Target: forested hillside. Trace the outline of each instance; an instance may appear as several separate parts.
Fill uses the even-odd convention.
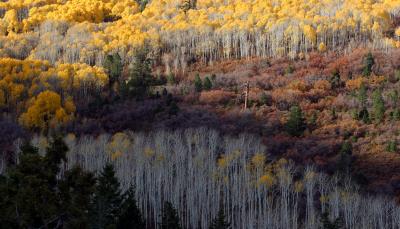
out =
[[[0,197],[0,227],[11,228],[219,228],[331,228],[400,228],[400,60],[400,0],[59,0],[1,0],[0,8]]]

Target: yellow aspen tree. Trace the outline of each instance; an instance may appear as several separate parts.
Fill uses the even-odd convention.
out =
[[[33,98],[29,107],[26,112],[21,115],[19,120],[22,125],[28,128],[35,128],[45,130],[48,128],[52,128],[66,123],[72,119],[73,115],[72,113],[67,113],[66,109],[62,106],[61,97],[57,93],[50,91],[45,91],[40,93],[37,97]],[[67,106],[71,107],[71,103]]]

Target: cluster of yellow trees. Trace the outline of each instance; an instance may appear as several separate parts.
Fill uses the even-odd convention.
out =
[[[0,61],[0,108],[5,109],[20,116],[20,121],[24,126],[32,128],[46,129],[46,127],[53,127],[67,122],[71,120],[75,111],[75,106],[72,98],[78,99],[82,99],[86,97],[91,93],[100,91],[108,82],[108,78],[103,69],[99,67],[92,67],[82,63],[51,65],[48,61],[32,60],[20,60],[8,58],[2,58]]]
[[[0,2],[0,56],[18,55],[9,50],[6,44],[10,40],[21,40],[20,51],[25,53],[24,57],[44,59],[51,61],[78,62],[101,65],[105,54],[119,50],[121,56],[129,60],[136,48],[143,45],[146,40],[153,46],[154,50],[173,53],[178,63],[183,64],[188,56],[195,56],[207,60],[255,56],[295,55],[313,49],[324,51],[328,48],[342,47],[353,41],[371,43],[377,47],[400,47],[399,29],[393,28],[392,20],[400,11],[400,2],[396,0],[277,0],[270,1],[260,0],[198,0],[195,8],[186,10],[182,7],[186,0],[153,0],[141,11],[139,5],[133,0],[9,0],[5,2]]]

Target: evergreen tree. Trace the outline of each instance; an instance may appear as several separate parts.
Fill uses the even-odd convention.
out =
[[[373,113],[375,121],[378,123],[382,122],[384,118],[385,108],[384,101],[380,90],[375,90],[377,91],[374,91],[372,96],[373,102]]]
[[[362,108],[366,107],[367,101],[367,90],[365,85],[363,84],[362,84],[359,90],[357,97],[358,97],[359,103]]]
[[[375,63],[374,57],[373,56],[371,52],[369,52],[364,58],[364,65],[363,72],[363,76],[370,76],[372,72],[372,68]]]
[[[108,55],[105,60],[104,64],[104,68],[107,70],[109,78],[109,84],[110,90],[115,82],[117,82],[120,78],[123,70],[123,66],[121,58],[118,53],[114,53],[113,55]]]
[[[122,201],[122,197],[120,187],[120,183],[116,177],[113,165],[107,164],[104,168],[100,175],[96,186],[95,195],[92,203],[91,212],[91,220],[92,228],[96,229],[111,228],[115,227],[120,213],[120,208]]]
[[[121,206],[121,213],[118,219],[117,228],[118,229],[144,229],[145,227],[145,221],[138,207],[137,208],[137,203],[135,197],[134,190],[131,186],[124,195],[124,200]]]
[[[44,156],[44,161],[46,165],[46,169],[50,169],[49,173],[52,177],[52,182],[56,182],[56,177],[58,174],[60,170],[60,164],[67,161],[66,154],[68,152],[68,148],[61,136],[55,136],[50,143],[50,146],[47,148],[45,158]]]
[[[330,77],[330,82],[332,89],[335,89],[341,87],[342,84],[339,71],[336,69],[335,69],[332,74],[331,79]]]
[[[153,78],[151,72],[151,62],[148,57],[148,51],[146,47],[136,52],[135,60],[130,70],[129,77],[125,84],[124,84],[122,88],[122,92],[125,96],[129,97],[133,97],[142,98],[149,95],[150,93],[149,89],[153,82]]]
[[[225,215],[223,209],[221,208],[218,213],[217,217],[213,220],[209,228],[212,229],[228,229],[230,228],[230,224],[225,220]]]
[[[210,79],[208,78],[210,77],[205,77],[203,85],[204,90],[208,91],[208,90],[212,89],[212,83]]]
[[[59,187],[61,194],[61,209],[64,214],[63,217],[65,220],[65,228],[71,228],[69,229],[80,228],[89,228],[90,224],[89,220],[90,202],[95,189],[95,178],[92,173],[83,171],[80,167],[75,167],[68,171],[64,175],[64,179],[60,183]]]
[[[287,75],[292,74],[295,70],[296,69],[292,66],[294,65],[289,65],[285,70],[285,74]]]
[[[339,154],[339,158],[337,162],[337,170],[343,174],[347,174],[350,172],[352,163],[352,145],[350,141],[347,141],[343,143]]]
[[[181,229],[180,221],[176,210],[170,202],[165,202],[162,211],[162,223],[160,224],[161,228],[162,229]]]
[[[263,92],[260,96],[260,104],[263,105],[271,105],[272,98],[270,98],[272,97]]]
[[[393,153],[397,152],[397,144],[395,140],[391,141],[390,140],[386,148],[387,151]]]
[[[291,106],[289,118],[286,124],[286,129],[289,134],[293,136],[301,136],[306,128],[306,125],[301,108],[298,106],[293,106],[292,108]]]
[[[214,83],[217,77],[216,74],[212,74],[211,77],[211,79]]]
[[[145,9],[147,4],[148,4],[149,0],[136,0],[136,1],[139,5],[140,6],[140,10],[141,12]]]
[[[358,120],[360,120],[364,122],[365,124],[369,124],[370,122],[369,112],[368,112],[367,108],[363,107],[365,108],[362,108],[358,114]]]
[[[2,196],[0,203],[1,208],[0,213],[0,224],[6,228],[55,228],[57,224],[62,226],[68,222],[67,214],[65,210],[62,196],[66,196],[61,190],[60,181],[57,177],[61,163],[67,159],[65,155],[68,149],[62,139],[58,137],[53,140],[47,150],[45,157],[40,156],[37,149],[27,142],[21,147],[20,160],[19,164],[7,172],[0,180],[0,192]]]
[[[199,75],[200,74],[196,74],[194,82],[195,89],[197,92],[201,92],[203,88],[203,84],[201,79]]]

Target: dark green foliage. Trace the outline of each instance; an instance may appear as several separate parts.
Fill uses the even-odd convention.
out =
[[[92,174],[82,172],[79,168],[75,168],[65,173],[63,179],[57,178],[60,168],[61,163],[65,161],[66,153],[68,149],[59,136],[53,140],[48,148],[45,156],[43,157],[38,154],[38,150],[28,143],[26,143],[21,147],[20,160],[19,164],[7,171],[5,175],[0,177],[0,193],[2,197],[0,200],[0,224],[2,228],[87,228],[88,224],[87,212],[90,198],[93,192],[94,179]]]
[[[392,90],[389,94],[389,96],[393,106],[396,107],[398,105],[399,95],[397,90]]]
[[[59,167],[62,161],[66,162],[67,161],[66,154],[68,151],[68,147],[60,136],[54,137],[47,150],[46,153],[44,160],[47,168],[51,169],[50,173],[54,176],[53,178],[55,182],[56,177],[55,177],[59,172],[60,168]]]
[[[2,195],[0,199],[0,224],[6,228],[18,228],[39,227],[46,224],[56,214],[58,206],[56,200],[56,194],[53,192],[55,187],[49,185],[49,177],[53,177],[45,168],[45,163],[43,158],[38,154],[38,150],[26,142],[20,151],[20,163],[14,168],[9,171],[2,179],[0,191]]]
[[[369,52],[364,58],[364,65],[363,72],[363,76],[370,76],[372,72],[372,68],[375,63],[374,57],[373,56],[371,52]]]
[[[294,67],[291,65],[290,65],[285,69],[285,73],[286,75],[291,74],[295,71]]]
[[[392,120],[399,121],[400,119],[400,110],[399,108],[395,108],[393,112],[392,111],[391,116]]]
[[[149,0],[136,0],[136,1],[139,5],[140,6],[140,10],[141,12],[145,9],[147,4],[148,4]]]
[[[107,71],[109,78],[109,87],[111,88],[115,82],[117,82],[120,78],[123,70],[123,66],[121,58],[118,53],[114,53],[113,55],[108,55],[105,60],[104,65],[104,67]]]
[[[359,101],[360,106],[362,107],[366,107],[367,101],[367,90],[365,85],[363,84],[362,84],[357,95],[357,97]]]
[[[144,229],[145,227],[145,221],[137,205],[136,198],[135,200],[134,188],[130,187],[124,195],[124,200],[121,206],[121,213],[118,219],[117,227],[115,228],[120,229]]]
[[[211,79],[214,83],[215,81],[217,76],[215,75],[217,74],[213,74],[211,75]]]
[[[210,79],[208,78],[210,77],[205,77],[203,85],[204,90],[208,91],[208,90],[212,89],[212,83]]]
[[[341,229],[343,227],[343,223],[340,217],[339,217],[332,222],[329,220],[329,216],[327,212],[324,212],[321,217],[322,229]]]
[[[142,98],[150,95],[150,87],[154,81],[153,77],[151,73],[151,61],[148,57],[148,51],[146,47],[136,52],[135,60],[130,71],[128,80],[124,83],[121,89],[123,95],[127,97],[133,97]]]
[[[374,91],[372,96],[373,104],[373,116],[376,122],[379,123],[383,121],[385,112],[385,106],[383,98],[380,90],[375,90],[377,91]]]
[[[363,110],[362,108],[358,114],[358,120],[360,120],[364,122],[365,124],[369,124],[370,123],[370,119],[368,110],[364,107]]]
[[[272,100],[271,96],[270,96],[263,92],[260,97],[260,104],[263,105],[270,105],[272,104]]]
[[[344,174],[348,174],[351,170],[352,164],[352,145],[350,141],[347,141],[343,143],[343,144],[340,151],[339,156],[337,163],[337,169],[340,173]]]
[[[196,92],[201,92],[203,89],[203,83],[199,75],[200,74],[196,74],[194,82],[194,84]]]
[[[342,84],[343,84],[341,80],[339,71],[336,68],[334,72],[333,72],[331,77],[329,81],[331,85],[332,89],[336,89],[342,86]]]
[[[104,168],[102,172],[100,173],[96,187],[95,195],[93,199],[91,210],[91,228],[97,229],[110,228],[115,227],[120,213],[120,208],[122,201],[122,197],[121,193],[120,184],[118,180],[115,175],[114,167],[110,164],[107,164]]]
[[[161,229],[181,229],[180,221],[176,210],[170,202],[165,202],[162,211],[162,222],[160,225]]]
[[[301,136],[306,128],[306,125],[301,108],[298,106],[294,106],[290,109],[290,113],[289,118],[286,124],[286,130],[290,135],[295,136]]]
[[[142,216],[136,205],[132,188],[123,196],[121,195],[120,186],[112,166],[107,164],[100,175],[96,186],[96,179],[92,173],[83,171],[80,167],[75,167],[60,174],[60,167],[66,160],[66,153],[68,149],[61,137],[54,137],[44,156],[39,155],[38,150],[28,142],[22,145],[18,164],[14,167],[8,169],[5,174],[0,175],[0,218],[0,228],[58,228],[73,229],[78,228],[82,229],[89,228],[145,228]]]
[[[352,145],[350,141],[347,141],[343,143],[341,148],[340,153],[349,154],[347,155],[352,155],[352,149],[353,151],[352,147],[353,149]]]
[[[397,152],[397,143],[394,139],[393,141],[389,141],[387,147],[386,146],[386,151],[393,153]]]
[[[210,229],[229,229],[230,227],[230,223],[228,223],[225,219],[225,215],[223,209],[221,208],[218,213],[217,217],[213,220],[209,228]]]
[[[66,221],[65,227],[73,229],[76,228],[89,228],[90,225],[89,220],[89,215],[91,196],[93,195],[95,188],[95,178],[93,174],[88,172],[83,171],[80,167],[75,167],[64,174],[64,179],[60,183],[59,188],[61,192],[61,200],[62,202],[61,207],[64,213],[65,213],[64,217]]]

